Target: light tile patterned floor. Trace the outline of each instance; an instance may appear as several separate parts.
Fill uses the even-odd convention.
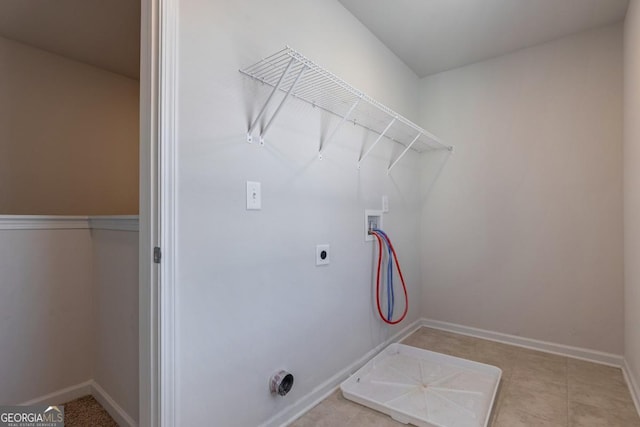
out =
[[[497,427],[640,427],[640,418],[637,413],[620,369],[446,332],[428,328],[422,328],[404,340],[405,344],[497,366],[504,370],[490,425]],[[337,391],[293,423],[291,427],[333,427],[348,426],[394,427],[405,426],[385,415],[347,400]]]

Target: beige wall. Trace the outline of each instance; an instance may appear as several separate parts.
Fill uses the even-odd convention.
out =
[[[0,214],[52,214],[81,215],[136,214],[138,209],[138,82],[134,80],[18,43],[0,37]]]
[[[623,348],[622,86],[622,26],[616,25],[580,34],[423,79],[421,83],[421,124],[457,148],[447,162],[437,155],[424,157],[426,193],[422,218],[423,314],[431,318],[525,337],[619,354]]]
[[[625,357],[636,380],[636,386],[640,385],[640,0],[631,0],[625,21],[624,42],[624,193],[625,201],[624,205],[625,257]]]

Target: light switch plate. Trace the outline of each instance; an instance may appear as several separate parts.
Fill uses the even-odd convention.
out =
[[[384,213],[388,213],[389,211],[389,200],[387,195],[383,195],[381,199],[382,203],[382,212]]]
[[[246,210],[261,210],[261,182],[247,181],[246,184]]]

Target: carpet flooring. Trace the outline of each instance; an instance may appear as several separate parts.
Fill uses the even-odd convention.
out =
[[[88,395],[63,404],[65,416],[65,427],[118,427],[118,425],[101,405],[95,400],[93,396]]]

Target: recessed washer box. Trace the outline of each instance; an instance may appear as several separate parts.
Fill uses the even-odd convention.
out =
[[[341,390],[345,398],[389,415],[397,421],[421,427],[487,427],[502,373],[501,369],[488,365],[438,353],[401,344],[392,344],[382,351],[354,374],[341,384]]]
[[[364,223],[364,229],[365,241],[374,241],[374,236],[369,234],[370,229],[375,228],[379,229],[383,229],[383,210],[374,210],[368,209],[365,210]]]

